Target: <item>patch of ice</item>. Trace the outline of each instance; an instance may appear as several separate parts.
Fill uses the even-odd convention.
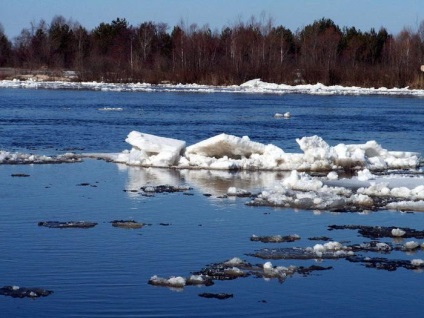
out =
[[[406,232],[404,230],[397,228],[393,229],[392,229],[391,233],[393,237],[402,237]]]
[[[228,276],[234,277],[245,276],[245,274],[242,270],[237,267],[233,267],[229,268],[226,268],[224,269],[224,273]]]
[[[234,266],[239,265],[244,263],[240,258],[236,257],[233,258],[229,260],[224,263],[226,265],[230,265]]]
[[[54,156],[37,155],[33,154],[27,154],[15,152],[11,152],[5,151],[0,150],[0,164],[36,164],[59,163],[69,163],[78,162],[81,160],[80,156],[76,155],[72,153],[66,153],[62,155]]]
[[[186,143],[184,141],[168,138],[132,131],[129,134],[125,141],[133,147],[129,152],[123,152],[116,160],[116,162],[125,163],[131,165],[163,167],[169,167],[177,164],[181,153],[185,147]]]
[[[330,86],[323,85],[322,83],[312,84],[293,85],[269,83],[256,79],[250,80],[240,85],[224,86],[201,85],[195,84],[164,84],[154,85],[147,83],[134,83],[116,83],[82,82],[48,81],[38,81],[31,78],[26,81],[21,81],[16,79],[0,81],[0,88],[46,89],[80,89],[102,91],[133,92],[190,92],[213,93],[255,93],[278,94],[294,94],[298,93],[316,95],[390,95],[413,96],[424,96],[424,90],[415,90],[407,88],[364,88],[352,86],[346,87],[338,85]]]
[[[416,168],[420,163],[419,154],[406,152],[391,152],[384,149],[374,141],[370,141],[362,145],[346,145],[342,144],[331,147],[321,138],[317,136],[305,137],[296,140],[303,153],[286,153],[280,148],[271,144],[266,145],[258,142],[251,141],[247,136],[239,137],[223,133],[187,147],[184,141],[141,133],[132,131],[126,140],[133,148],[129,151],[124,151],[113,159],[116,162],[125,163],[129,165],[134,165],[158,167],[175,167],[183,169],[234,170],[269,170],[288,171],[292,170],[305,171],[333,171],[337,169],[345,169],[349,170],[355,168],[364,170],[358,173],[360,180],[371,180],[373,176],[370,171],[375,170]],[[331,173],[330,178],[334,178],[337,176]]]
[[[366,181],[374,179],[376,177],[368,170],[370,169],[366,169],[358,171],[358,180],[362,181]]]
[[[411,261],[411,265],[419,267],[424,266],[424,260],[422,259],[412,259]]]
[[[171,276],[171,277],[167,279],[168,278],[157,277],[159,276],[155,275],[150,278],[149,283],[153,285],[160,286],[170,287],[175,288],[183,288],[186,284],[186,279],[180,276]]]
[[[406,201],[392,202],[388,204],[387,205],[387,209],[391,210],[404,211],[411,211],[424,212],[424,200],[419,200],[421,201]]]
[[[327,178],[330,180],[337,180],[339,177],[337,173],[338,172],[332,171],[327,174]]]
[[[404,249],[409,250],[413,250],[419,247],[420,245],[420,244],[414,241],[409,241],[407,242],[403,245]]]

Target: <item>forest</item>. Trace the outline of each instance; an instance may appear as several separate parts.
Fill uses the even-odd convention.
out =
[[[201,27],[196,24],[186,25],[182,22],[172,28],[163,23],[144,22],[136,26],[129,25],[125,18],[118,18],[108,23],[101,23],[92,30],[88,30],[78,23],[56,15],[49,24],[44,19],[21,30],[20,35],[13,39],[8,39],[0,22],[0,69],[9,70],[0,74],[0,79],[21,74],[60,74],[69,70],[77,76],[72,80],[83,81],[168,83],[192,83],[218,85],[239,84],[256,77],[268,82],[292,84],[316,84],[373,87],[399,87],[424,88],[421,66],[424,62],[424,20],[416,30],[406,28],[396,35],[389,34],[384,27],[363,32],[355,27],[340,27],[330,19],[322,18],[293,32],[281,25],[274,25],[272,20],[252,17],[247,21],[239,21],[220,30],[212,30],[206,25]]]

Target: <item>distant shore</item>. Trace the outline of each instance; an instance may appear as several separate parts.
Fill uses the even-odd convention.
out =
[[[157,84],[147,83],[114,83],[91,81],[77,81],[66,76],[52,76],[40,74],[26,74],[28,75],[12,76],[5,80],[0,80],[0,88],[44,89],[64,89],[125,92],[173,92],[218,93],[249,93],[281,95],[286,94],[332,95],[347,95],[351,96],[370,95],[401,96],[424,97],[424,89],[412,89],[408,87],[400,88],[372,87],[342,86],[339,85],[327,86],[321,83],[292,85],[271,83],[264,82],[260,79],[253,79],[240,85],[203,85],[194,83],[190,84],[174,83],[165,82]]]

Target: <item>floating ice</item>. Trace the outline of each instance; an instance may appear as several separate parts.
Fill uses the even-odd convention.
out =
[[[424,212],[424,201],[401,201],[399,202],[394,202],[387,204],[387,209],[391,210],[404,211],[411,211]]]
[[[406,232],[404,230],[397,228],[396,229],[392,229],[391,233],[393,237],[402,237]]]
[[[420,166],[420,157],[418,153],[408,152],[388,151],[374,141],[369,141],[365,144],[351,145],[340,144],[332,147],[319,136],[302,137],[296,140],[303,153],[286,153],[283,149],[271,144],[267,145],[252,141],[247,136],[239,137],[226,134],[220,134],[187,147],[185,141],[132,131],[125,140],[133,147],[118,154],[84,154],[80,156],[100,158],[131,166],[173,168],[183,171],[186,177],[190,180],[190,169],[193,175],[201,170],[208,171],[229,171],[233,170],[250,171],[291,171],[290,175],[279,182],[266,182],[267,186],[251,203],[251,205],[264,205],[318,210],[345,211],[357,211],[385,209],[424,211],[424,177],[410,178],[380,177],[372,173],[394,169],[414,169]],[[52,158],[43,156],[16,154],[0,151],[0,163],[40,163],[73,162],[80,160],[79,156],[68,154]],[[230,183],[225,190],[229,196],[250,196],[250,191],[239,189]],[[348,181],[339,177],[336,171],[343,170],[350,171],[356,169],[358,176]],[[327,178],[314,177],[305,173],[327,171]]]
[[[235,187],[230,187],[229,189],[228,187],[227,194],[229,196],[246,197],[247,197],[251,195],[252,194],[248,191],[243,189],[238,189]]]
[[[291,275],[296,271],[296,267],[294,266],[290,266],[289,268],[282,266],[278,266],[274,267],[271,262],[267,261],[269,262],[264,263],[263,267],[264,275],[265,278],[272,277],[277,277],[281,279],[287,277],[285,276]]]
[[[209,279],[203,275],[192,275],[186,280],[186,284],[189,285],[205,285]]]
[[[415,266],[420,267],[424,266],[424,260],[422,259],[415,259],[411,260],[411,265]]]
[[[246,275],[242,270],[237,267],[232,267],[230,268],[225,268],[224,270],[224,274],[228,277],[242,277]]]
[[[35,164],[58,163],[72,163],[81,161],[81,157],[72,153],[68,153],[61,155],[52,157],[43,155],[27,154],[15,152],[11,152],[5,151],[0,150],[0,164]]]
[[[134,148],[115,157],[117,161],[131,165],[148,166],[165,166],[177,168],[185,179],[193,182],[208,193],[212,184],[221,190],[213,190],[230,196],[249,197],[251,192],[235,187],[233,174],[229,174],[228,170],[239,169],[241,176],[251,170],[293,170],[285,176],[281,173],[279,181],[275,178],[262,183],[262,192],[248,204],[287,207],[303,209],[341,211],[357,211],[385,209],[424,211],[424,177],[411,178],[388,176],[376,176],[370,172],[374,169],[392,169],[391,162],[396,161],[396,168],[402,158],[405,168],[415,168],[419,163],[419,156],[415,153],[403,153],[387,151],[373,141],[362,145],[338,145],[332,148],[319,136],[305,137],[297,140],[304,154],[290,154],[273,145],[266,145],[252,141],[247,137],[239,137],[221,134],[185,148],[183,141],[149,135],[131,131],[127,140]],[[314,177],[304,172],[300,172],[295,169],[316,171],[338,169],[350,169],[354,167],[359,169],[357,178],[347,179],[339,178],[337,171],[330,171],[325,178]],[[210,180],[216,174],[217,181],[204,184],[204,179]],[[245,177],[250,180],[255,176],[250,173]]]
[[[407,242],[403,245],[403,246],[405,250],[412,250],[417,249],[420,245],[420,244],[414,241],[409,241]]]
[[[330,180],[337,180],[339,176],[338,175],[335,171],[332,171],[327,174],[327,178]]]
[[[133,165],[157,167],[174,167],[182,169],[237,170],[267,170],[288,171],[292,170],[305,171],[330,171],[340,169],[350,170],[355,169],[365,169],[359,175],[360,180],[369,180],[374,177],[369,171],[374,170],[401,169],[417,168],[421,159],[417,153],[407,152],[392,152],[384,149],[374,141],[370,141],[365,144],[353,145],[347,145],[341,144],[331,147],[321,138],[317,136],[305,137],[296,140],[304,153],[285,153],[283,149],[271,144],[266,145],[258,142],[251,141],[247,136],[239,137],[223,133],[187,147],[184,141],[141,133],[133,130],[126,140],[133,148],[129,151],[125,151],[118,155],[108,157],[112,161]],[[333,173],[330,178],[336,178]]]
[[[233,258],[223,263],[226,265],[233,266],[239,265],[245,263],[240,258],[236,257]]]
[[[149,279],[148,283],[152,285],[158,286],[162,286],[176,288],[183,288],[186,284],[186,279],[180,276],[174,277],[176,276],[171,276],[171,277],[167,279],[167,278],[158,277],[156,274]]]
[[[104,107],[102,108],[98,108],[99,111],[123,111],[123,108],[119,107]]]
[[[273,117],[276,118],[283,118],[287,119],[291,117],[291,113],[290,112],[286,112],[284,113],[275,113]]]
[[[300,239],[300,236],[296,234],[294,234],[292,235],[283,236],[281,235],[261,236],[252,235],[250,239],[252,241],[257,241],[265,243],[274,243],[289,242],[293,242]]]
[[[371,174],[371,172],[367,169],[363,169],[365,170],[358,171],[358,180],[362,181],[366,181],[374,179],[375,176]]]
[[[186,142],[178,140],[146,134],[135,131],[131,131],[126,140],[127,144],[128,143],[133,147],[130,152],[121,153],[114,161],[124,163],[131,165],[149,166],[160,167],[169,167],[174,165],[178,162],[181,152],[185,147]]]
[[[30,288],[15,286],[4,286],[0,288],[0,295],[9,296],[15,298],[27,298],[25,297],[32,298],[45,297],[53,293],[53,291],[47,290],[40,288]]]
[[[310,247],[306,248],[307,251],[315,253],[317,257],[321,258],[326,254],[332,253],[336,257],[345,257],[350,250],[345,246],[338,242],[332,241],[331,241],[324,244],[317,244],[312,247]]]

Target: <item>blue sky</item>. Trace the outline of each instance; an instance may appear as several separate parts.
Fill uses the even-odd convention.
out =
[[[118,17],[127,19],[130,24],[135,26],[145,21],[164,22],[171,26],[177,25],[181,20],[188,24],[196,23],[200,26],[207,24],[213,29],[221,30],[222,26],[230,26],[239,20],[246,21],[253,15],[259,18],[263,12],[268,17],[272,17],[275,25],[282,25],[294,31],[323,17],[331,19],[340,26],[354,26],[363,31],[367,31],[371,28],[378,29],[382,26],[386,27],[390,33],[398,34],[405,26],[416,30],[419,24],[424,18],[424,0],[36,0],[35,0],[0,0],[0,21],[7,36],[11,39],[19,34],[22,29],[29,27],[31,22],[37,23],[42,18],[49,24],[55,15],[62,15],[67,19],[71,18],[90,30],[97,26],[102,22],[110,22]]]

